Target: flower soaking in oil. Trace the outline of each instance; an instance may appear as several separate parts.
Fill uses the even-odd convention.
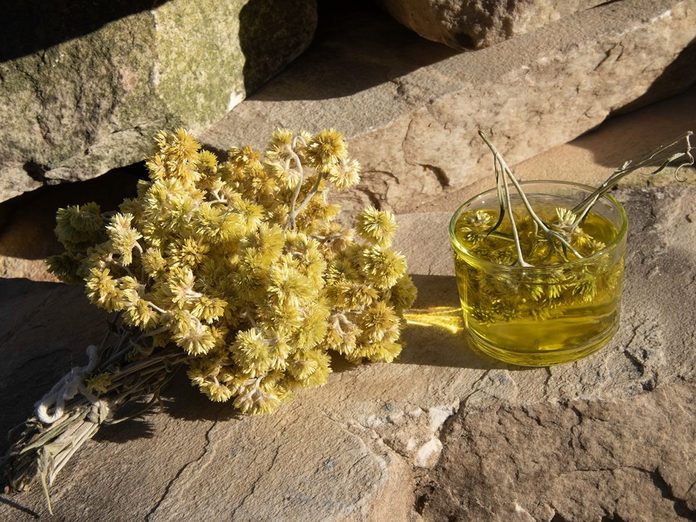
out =
[[[450,233],[455,252],[455,272],[466,328],[476,347],[495,358],[518,365],[548,365],[577,359],[597,350],[613,336],[618,324],[622,288],[626,219],[622,207],[612,198],[603,198],[578,226],[571,209],[588,188],[575,184],[556,182],[534,182],[522,185],[540,220],[569,240],[566,244],[542,234],[517,197],[512,199],[512,218],[516,225],[522,257],[530,266],[519,266],[511,219],[509,215],[495,228],[500,213],[494,202],[485,192],[460,208],[451,222]]]

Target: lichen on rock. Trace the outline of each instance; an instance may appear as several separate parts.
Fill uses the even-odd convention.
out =
[[[113,168],[143,160],[149,149],[145,145],[156,130],[183,125],[196,130],[214,121],[301,53],[312,39],[317,20],[316,0],[291,0],[280,10],[267,0],[236,0],[229,2],[173,0],[165,3],[118,2],[107,7],[85,2],[81,9],[18,2],[6,13],[7,39],[0,57],[0,116],[4,124],[0,132],[0,201],[45,184],[93,178]]]

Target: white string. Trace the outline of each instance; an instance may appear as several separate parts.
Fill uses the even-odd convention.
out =
[[[55,384],[48,393],[43,396],[42,399],[35,403],[35,413],[37,418],[42,422],[46,424],[52,424],[61,418],[65,412],[64,410],[65,402],[72,399],[79,393],[80,393],[92,403],[96,403],[99,399],[88,391],[84,384],[83,379],[85,375],[90,373],[95,369],[99,359],[98,348],[94,345],[89,345],[86,350],[88,361],[87,365],[80,367],[74,367]],[[49,413],[52,408],[53,412]]]

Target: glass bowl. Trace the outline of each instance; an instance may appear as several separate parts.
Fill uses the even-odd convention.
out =
[[[608,238],[604,247],[590,256],[549,265],[530,267],[498,264],[474,254],[457,235],[459,221],[478,209],[498,211],[498,196],[495,188],[472,197],[454,213],[449,226],[450,241],[454,252],[455,272],[466,332],[480,351],[496,359],[512,364],[528,366],[544,366],[572,361],[587,356],[607,344],[617,330],[620,314],[627,226],[627,217],[622,205],[611,196],[603,196],[592,209],[593,223],[601,223]],[[534,210],[561,206],[571,209],[593,191],[593,187],[565,181],[528,181],[521,184]],[[519,197],[512,197],[512,207],[522,213]],[[513,187],[510,194],[516,194]]]

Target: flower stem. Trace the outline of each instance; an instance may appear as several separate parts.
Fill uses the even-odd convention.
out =
[[[87,441],[95,435],[101,426],[117,423],[123,419],[114,419],[113,413],[124,405],[148,396],[159,397],[160,390],[170,380],[174,373],[187,359],[176,346],[165,348],[159,354],[131,362],[128,358],[130,342],[133,338],[137,343],[141,337],[133,332],[116,332],[116,346],[107,343],[108,337],[102,344],[100,362],[90,375],[105,373],[109,376],[111,383],[104,393],[90,399],[91,394],[79,395],[65,403],[65,413],[53,423],[43,423],[34,415],[10,432],[13,440],[6,454],[2,459],[5,480],[10,490],[19,491],[27,489],[38,479],[44,491],[49,512],[53,513],[49,488],[65,465]],[[103,356],[107,353],[115,354],[108,358]],[[156,401],[148,400],[148,407]]]
[[[640,168],[647,166],[657,159],[660,163],[658,167],[650,173],[651,176],[660,172],[677,161],[683,161],[677,167],[675,175],[684,167],[693,166],[695,162],[692,150],[691,140],[693,135],[693,131],[689,131],[670,143],[662,145],[647,155],[635,162],[631,160],[624,162],[622,166],[618,168],[596,189],[571,210],[577,217],[571,228],[571,232],[583,222],[591,209],[601,197],[617,185],[619,181],[629,174]],[[685,150],[674,152],[674,148],[683,141],[685,142]],[[666,153],[670,155],[665,158]]]

